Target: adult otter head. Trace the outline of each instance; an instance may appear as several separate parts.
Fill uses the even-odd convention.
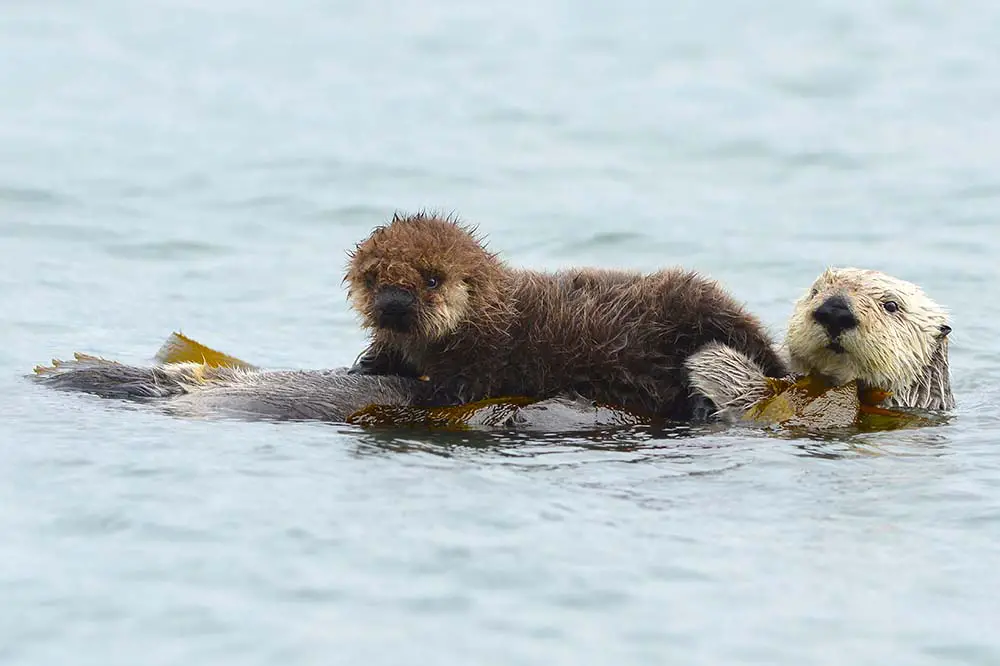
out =
[[[420,213],[407,216],[395,215],[390,223],[379,227],[351,253],[345,281],[349,284],[348,296],[354,309],[361,315],[364,326],[397,338],[425,341],[438,340],[453,333],[465,324],[481,325],[489,320],[493,312],[504,307],[505,268],[496,255],[487,251],[472,229],[451,218]]]
[[[914,284],[877,271],[852,268],[832,268],[823,273],[797,303],[789,321],[786,343],[793,369],[803,373],[813,372],[829,377],[838,384],[858,380],[871,387],[891,391],[894,404],[932,409],[946,409],[955,406],[950,386],[946,338],[951,331],[946,311]]]

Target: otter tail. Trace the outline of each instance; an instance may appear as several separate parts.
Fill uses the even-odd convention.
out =
[[[202,364],[182,363],[149,367],[132,366],[85,354],[76,353],[73,360],[65,361],[53,359],[51,366],[36,366],[32,377],[37,381],[52,388],[90,393],[107,398],[142,400],[166,398],[187,393],[192,386],[202,385],[212,380],[219,370]]]
[[[709,399],[716,409],[714,416],[727,421],[736,421],[755,403],[768,396],[771,392],[764,369],[750,357],[722,343],[712,342],[706,344],[685,360],[693,397],[697,399]]]

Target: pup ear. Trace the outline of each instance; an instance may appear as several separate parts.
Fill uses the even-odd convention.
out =
[[[945,324],[940,326],[939,330],[942,338],[947,336],[952,330],[950,326]]]

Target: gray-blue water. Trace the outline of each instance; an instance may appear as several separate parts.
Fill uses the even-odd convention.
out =
[[[0,557],[0,664],[19,665],[519,664],[1000,664],[1000,323],[997,256],[1000,251],[1000,5],[994,2],[720,1],[313,2],[15,1],[0,6]],[[38,387],[21,378],[36,363],[82,351],[144,364],[172,329],[269,368],[349,365],[365,342],[340,283],[347,250],[394,211],[423,207],[453,211],[478,224],[511,264],[545,268],[582,264],[650,269],[680,263],[716,276],[780,335],[792,303],[827,264],[878,268],[919,283],[953,311],[952,360],[959,409],[946,427],[810,441],[733,430],[695,437],[652,436],[642,430],[588,439],[373,434],[331,425],[186,420]]]

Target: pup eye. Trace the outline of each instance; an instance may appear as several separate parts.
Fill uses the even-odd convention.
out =
[[[888,301],[883,303],[883,307],[887,312],[892,313],[897,312],[899,308],[898,304],[894,301]]]
[[[815,297],[818,293],[818,289],[816,288],[812,288],[810,292],[810,297]]]
[[[365,279],[365,283],[366,287],[370,289],[375,286],[375,279],[373,275],[367,274],[364,279]]]
[[[426,278],[426,284],[428,288],[432,289],[436,288],[439,284],[439,279],[435,276],[430,276]]]

